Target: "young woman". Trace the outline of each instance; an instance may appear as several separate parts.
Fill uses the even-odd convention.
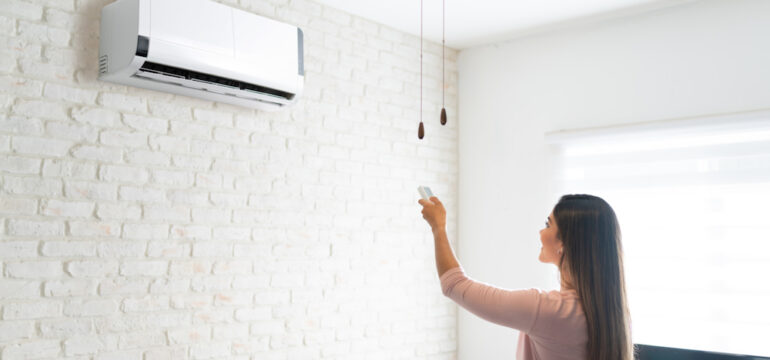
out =
[[[609,204],[599,197],[588,195],[565,195],[557,202],[540,233],[540,239],[543,245],[539,257],[539,261],[556,265],[560,271],[561,287],[559,291],[545,291],[536,289],[518,290],[505,290],[472,280],[465,275],[452,250],[446,235],[446,211],[437,197],[418,201],[423,207],[422,214],[434,233],[436,265],[444,294],[469,311],[486,320],[519,330],[517,359],[543,359],[630,360],[634,358],[630,329],[630,320],[625,289],[620,230],[616,216]]]

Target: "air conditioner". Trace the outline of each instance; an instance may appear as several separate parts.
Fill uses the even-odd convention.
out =
[[[118,0],[102,8],[99,53],[99,80],[179,94],[266,110],[276,110],[296,102],[303,88],[304,79],[303,56],[303,31],[297,27],[207,0]]]

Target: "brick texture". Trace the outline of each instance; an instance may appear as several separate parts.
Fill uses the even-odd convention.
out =
[[[419,211],[417,185],[429,185],[448,207],[450,238],[455,239],[457,187],[457,51],[447,48],[445,100],[450,122],[443,128],[439,123],[441,103],[441,45],[425,41],[423,108],[426,138],[418,141],[420,82],[419,38],[308,0],[220,0],[225,4],[303,28],[305,35],[305,89],[297,104],[280,112],[263,112],[219,103],[97,81],[100,10],[110,0],[2,0],[0,12],[0,359],[15,359],[452,359],[456,358],[456,307],[441,294],[434,266],[432,236]]]

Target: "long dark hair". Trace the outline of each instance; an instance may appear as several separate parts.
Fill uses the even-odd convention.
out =
[[[568,272],[568,285],[575,289],[582,304],[586,318],[588,334],[587,358],[593,360],[632,360],[634,355],[630,329],[630,321],[625,284],[620,228],[614,211],[607,202],[598,197],[590,195],[563,195],[552,211],[563,246],[559,267],[562,273]]]

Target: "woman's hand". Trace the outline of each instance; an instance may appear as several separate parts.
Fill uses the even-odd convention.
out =
[[[434,196],[430,198],[430,201],[421,199],[417,202],[423,206],[422,214],[424,218],[428,223],[431,227],[433,231],[445,229],[446,225],[446,211],[443,205],[438,198]]]

